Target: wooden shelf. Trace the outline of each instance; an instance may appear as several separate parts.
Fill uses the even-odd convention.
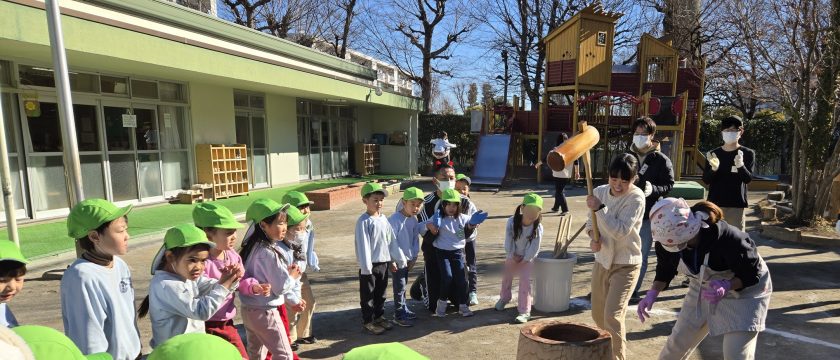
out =
[[[355,154],[356,172],[362,176],[374,174],[378,172],[380,167],[379,161],[380,157],[380,148],[378,144],[367,144],[357,143],[355,146]]]
[[[249,192],[248,177],[247,150],[246,146],[237,144],[233,146],[206,144],[197,144],[196,149],[196,162],[199,182],[212,184],[213,192],[213,199],[225,198],[242,195],[247,195]],[[239,174],[235,178],[228,174]]]

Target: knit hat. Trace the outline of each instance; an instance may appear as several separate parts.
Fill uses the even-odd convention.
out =
[[[218,336],[201,333],[188,333],[175,336],[169,339],[162,344],[156,347],[147,359],[150,360],[167,360],[171,359],[186,360],[203,360],[207,359],[230,360],[241,360],[242,356],[234,345]]]
[[[66,222],[67,226],[68,236],[74,239],[79,239],[85,237],[89,231],[97,229],[104,224],[115,220],[128,214],[132,208],[131,205],[121,208],[116,207],[113,203],[103,199],[89,199],[81,202],[72,208]]]
[[[224,206],[213,203],[199,203],[193,210],[192,215],[195,226],[202,228],[236,229],[244,227],[243,225],[236,220],[232,212]]]
[[[696,237],[702,227],[705,228],[709,226],[702,220],[708,219],[708,214],[701,212],[692,213],[688,204],[683,198],[663,198],[652,207],[650,212],[651,232],[653,240],[659,242],[664,246],[669,247],[674,247],[683,244]]]

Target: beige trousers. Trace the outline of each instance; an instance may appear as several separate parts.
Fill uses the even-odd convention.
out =
[[[611,336],[613,359],[621,360],[626,359],[626,338],[625,315],[634,286],[640,274],[641,264],[627,265],[613,264],[610,269],[606,269],[599,263],[595,262],[592,275],[591,292],[592,316],[597,326],[607,331]]]
[[[730,224],[738,228],[742,231],[745,231],[745,208],[740,208],[722,207],[721,209],[723,213],[725,221]]]
[[[251,308],[243,306],[240,312],[246,332],[246,338],[247,342],[246,351],[250,359],[264,359],[269,351],[272,353],[272,359],[281,360],[291,360],[293,356],[290,343],[281,318],[279,313],[276,308],[269,309]]]
[[[677,321],[669,337],[665,346],[659,356],[659,360],[680,360],[689,359],[693,351],[708,334],[708,324],[706,323],[696,328],[687,322],[683,322]],[[724,360],[754,360],[757,343],[758,332],[737,331],[723,334],[723,349]]]
[[[301,277],[302,286],[301,287],[301,296],[306,303],[306,307],[304,311],[300,313],[295,312],[290,306],[286,305],[289,318],[290,337],[293,342],[301,338],[311,337],[311,323],[316,304],[309,280],[305,272]]]

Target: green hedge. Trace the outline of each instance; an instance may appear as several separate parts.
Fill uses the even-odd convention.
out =
[[[469,173],[473,166],[476,153],[478,135],[470,134],[470,117],[463,115],[449,115],[421,114],[419,118],[418,143],[420,156],[419,161],[420,172],[428,174],[431,170],[433,161],[431,140],[435,138],[439,131],[447,131],[449,142],[458,146],[450,151],[450,156],[455,165],[456,170],[460,173]]]

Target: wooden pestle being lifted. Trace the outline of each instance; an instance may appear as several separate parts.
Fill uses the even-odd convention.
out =
[[[547,156],[547,162],[550,168],[555,171],[561,171],[569,165],[579,158],[583,157],[584,167],[587,185],[588,195],[593,195],[592,171],[590,161],[590,149],[594,147],[600,140],[600,135],[596,128],[588,125],[586,121],[580,121],[580,132],[553,149]],[[592,212],[592,221],[593,239],[596,243],[600,241],[600,235],[598,230],[597,221],[594,212]]]
[[[600,135],[596,128],[591,126],[586,126],[584,130],[570,138],[550,151],[547,157],[548,166],[555,171],[561,171],[583,155],[598,143],[600,139]]]

